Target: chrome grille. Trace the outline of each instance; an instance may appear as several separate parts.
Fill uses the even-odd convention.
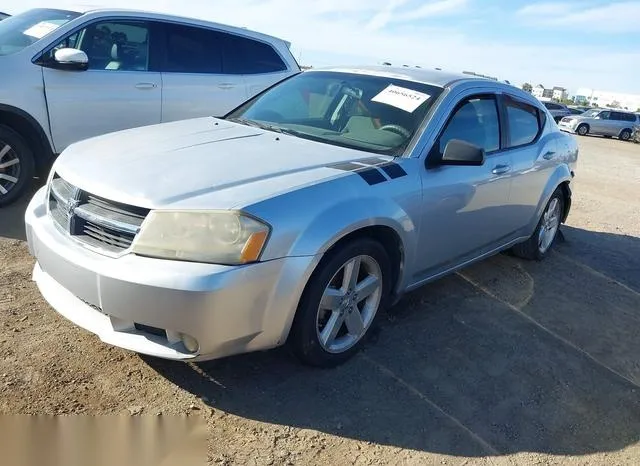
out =
[[[108,200],[79,189],[56,175],[50,184],[49,197],[49,210],[54,221],[71,236],[93,247],[113,253],[118,253],[130,247],[144,220],[149,210]]]

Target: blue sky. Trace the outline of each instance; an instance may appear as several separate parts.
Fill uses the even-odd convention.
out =
[[[226,0],[91,0],[79,1],[0,0],[0,9],[13,14],[35,6],[70,7],[80,5],[84,8],[109,6],[146,9],[202,18],[254,29],[281,37],[292,42],[292,49],[301,63],[314,65],[390,63],[439,67],[453,71],[471,70],[505,79],[519,85],[526,81],[547,86],[565,86],[572,92],[581,87],[640,94],[640,0],[605,1],[601,0],[570,0],[558,2],[511,0]]]

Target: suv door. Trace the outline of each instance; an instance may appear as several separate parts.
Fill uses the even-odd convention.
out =
[[[601,111],[597,116],[592,119],[590,131],[592,133],[603,135],[610,134],[609,129],[611,111]]]
[[[153,40],[150,24],[146,21],[130,20],[111,20],[94,22],[68,36],[45,53],[50,58],[59,47],[71,47],[83,50],[90,60],[87,71],[67,71],[43,66],[43,76],[52,136],[56,151],[60,152],[70,144],[79,140],[119,130],[159,123],[161,114],[161,78],[160,73],[150,71],[150,44]]]
[[[226,74],[223,70],[223,49],[225,45],[225,33],[201,27],[165,23],[163,27],[164,31],[164,55],[161,65],[163,84],[162,109],[162,122],[208,116],[223,116],[247,99],[245,82],[241,74]]]
[[[496,95],[491,94],[464,96],[455,107],[428,155],[427,166],[440,156],[450,139],[460,139],[470,142],[484,149],[486,157],[483,166],[456,166],[438,165],[425,169],[422,176],[423,182],[422,211],[417,262],[418,282],[422,277],[436,275],[494,248],[503,242],[511,227],[507,217],[506,207],[509,197],[511,182],[511,154],[502,151],[500,124]]]
[[[226,34],[225,39],[223,67],[225,73],[236,76],[243,76],[247,89],[247,97],[251,98],[265,89],[282,80],[291,74],[284,60],[270,44],[254,39],[230,34]]]

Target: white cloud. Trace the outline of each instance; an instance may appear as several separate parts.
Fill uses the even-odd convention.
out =
[[[571,11],[573,5],[569,3],[558,3],[550,2],[548,3],[542,2],[524,6],[515,13],[520,16],[545,16],[561,14],[565,14]]]
[[[584,86],[640,93],[636,78],[640,73],[640,50],[625,52],[607,47],[606,38],[600,47],[590,47],[587,53],[578,40],[550,46],[522,45],[503,39],[482,39],[463,28],[444,28],[431,22],[419,26],[403,22],[417,15],[444,14],[444,11],[454,12],[455,0],[447,1],[449,10],[431,10],[411,9],[412,1],[398,2],[381,24],[404,23],[391,31],[383,27],[376,30],[366,29],[374,17],[390,5],[389,0],[324,0],[320,2],[309,2],[297,0],[235,0],[231,3],[208,0],[191,0],[187,3],[176,0],[136,0],[135,7],[201,18],[250,28],[281,37],[292,42],[292,49],[302,63],[316,65],[378,63],[386,61],[396,64],[418,64],[424,67],[440,67],[454,71],[471,70],[509,80],[513,83],[532,82],[550,83],[574,89]],[[61,8],[75,3],[69,0],[21,0],[20,9],[43,5]],[[0,0],[0,11],[7,9],[14,13],[17,8],[15,0]],[[128,7],[131,0],[107,0],[110,7]],[[422,6],[436,5],[443,2],[437,1]],[[101,0],[86,0],[93,3]],[[593,24],[585,29],[592,30]]]

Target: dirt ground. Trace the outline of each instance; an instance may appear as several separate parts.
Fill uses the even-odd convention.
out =
[[[545,262],[533,264],[502,254],[410,294],[383,319],[380,332],[361,354],[337,370],[314,370],[299,365],[283,349],[194,365],[155,360],[108,346],[56,314],[40,296],[31,278],[33,263],[25,245],[22,222],[24,203],[0,210],[0,414],[186,414],[205,417],[210,435],[208,461],[212,464],[351,464],[458,465],[481,464],[640,464],[640,145],[592,137],[579,138],[581,152],[571,215],[563,230],[565,238]]]

